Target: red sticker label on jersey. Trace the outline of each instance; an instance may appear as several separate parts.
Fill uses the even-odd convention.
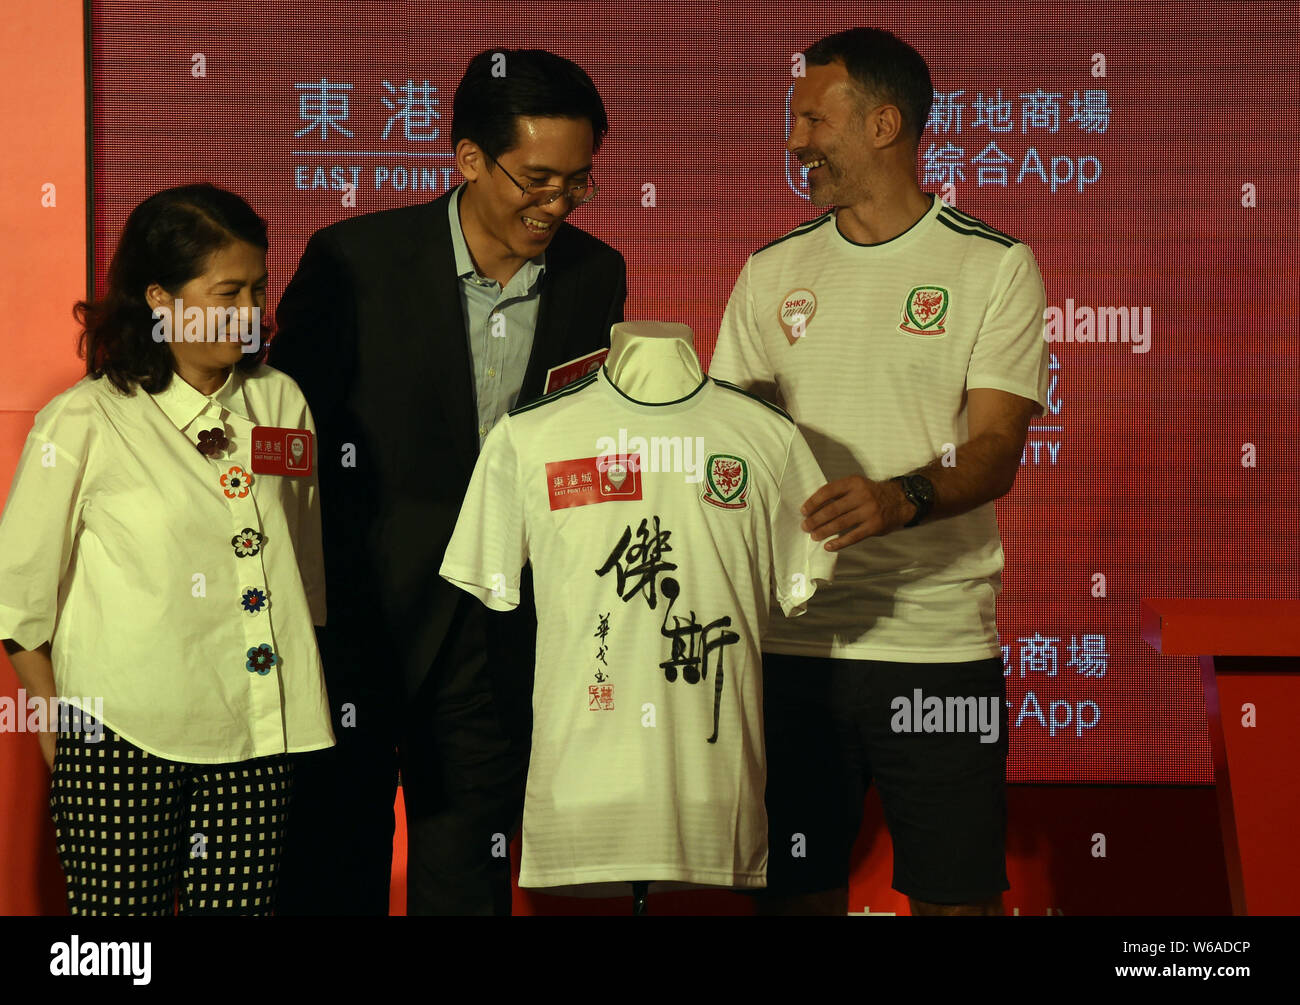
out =
[[[309,430],[278,427],[256,426],[252,432],[251,468],[255,474],[298,476],[308,476],[313,471],[313,436]]]
[[[642,499],[641,458],[639,454],[611,454],[588,458],[546,463],[546,474],[550,508],[554,510],[603,502],[623,500],[638,500]]]

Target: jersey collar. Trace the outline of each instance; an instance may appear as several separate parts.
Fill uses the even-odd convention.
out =
[[[597,381],[603,386],[607,394],[625,408],[645,414],[673,414],[691,409],[707,396],[711,383],[707,375],[703,377],[699,385],[685,396],[668,402],[644,402],[631,397],[618,388],[610,379],[606,365],[602,365],[598,371]]]
[[[935,193],[928,193],[932,201],[930,208],[907,229],[894,237],[877,243],[865,244],[850,240],[839,229],[837,218],[834,222],[834,233],[838,243],[845,247],[869,253],[892,252],[910,244],[925,232],[930,222],[936,218],[944,203]]]

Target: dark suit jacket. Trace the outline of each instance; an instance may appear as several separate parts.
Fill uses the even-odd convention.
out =
[[[280,301],[267,362],[292,376],[303,390],[316,422],[326,572],[327,626],[318,632],[333,705],[346,695],[381,692],[396,699],[416,693],[443,642],[461,592],[438,575],[478,453],[478,426],[473,375],[448,219],[450,192],[429,203],[357,216],[320,229],[308,242],[297,271]],[[609,345],[610,326],[621,320],[626,293],[626,265],[620,252],[564,222],[547,248],[535,337],[518,404],[540,397],[548,368]],[[488,614],[498,660],[517,663],[521,677],[502,683],[521,713],[529,709],[536,622],[528,570],[518,611]]]

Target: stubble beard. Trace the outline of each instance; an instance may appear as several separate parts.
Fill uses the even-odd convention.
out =
[[[848,206],[868,201],[870,196],[870,186],[864,181],[850,181],[836,173],[832,178],[815,187],[810,184],[809,189],[810,202],[816,206]]]

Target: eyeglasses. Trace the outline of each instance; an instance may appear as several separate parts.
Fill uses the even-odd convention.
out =
[[[574,209],[595,199],[598,188],[594,182],[594,176],[589,172],[583,182],[567,188],[557,186],[539,185],[535,183],[521,184],[511,175],[499,161],[492,158],[494,162],[527,199],[535,200],[535,204],[544,206],[549,205],[562,197],[567,197]]]

